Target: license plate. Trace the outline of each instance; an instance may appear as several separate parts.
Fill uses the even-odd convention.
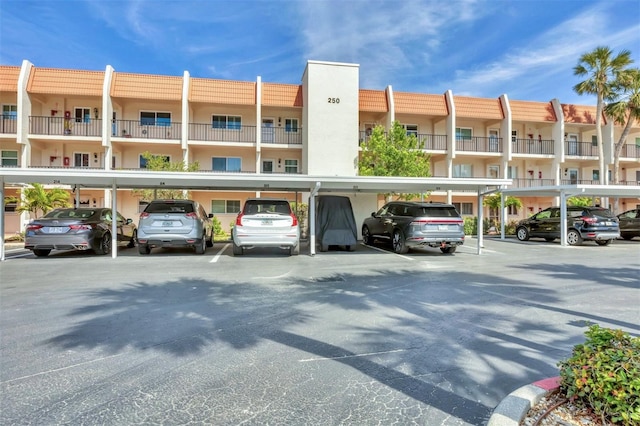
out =
[[[438,230],[441,231],[447,231],[449,227],[447,226],[449,225],[438,225]]]
[[[604,223],[606,224],[604,225],[608,226],[612,226],[613,224],[613,222],[608,221]]]
[[[263,225],[269,226],[273,225],[273,221],[269,219],[263,219],[262,222]]]
[[[171,227],[175,224],[174,223],[173,221],[164,221],[163,223],[162,221],[162,226],[165,227]]]
[[[48,227],[47,232],[53,234],[57,234],[64,233],[66,232],[68,228],[66,227]]]

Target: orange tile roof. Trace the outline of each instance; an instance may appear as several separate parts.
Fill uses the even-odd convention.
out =
[[[511,100],[509,102],[512,114],[512,119],[515,121],[540,122],[556,122],[557,120],[556,114],[551,102],[541,102],[525,101]]]
[[[153,100],[178,101],[182,100],[182,95],[183,77],[153,75],[122,73],[114,73],[111,89],[111,96],[117,98],[123,98]]]
[[[595,124],[596,118],[596,107],[594,106],[575,105],[569,104],[561,104],[564,116],[565,123],[582,124]],[[603,113],[602,125],[606,124],[606,118]]]
[[[396,113],[403,113],[436,116],[446,116],[449,114],[444,95],[434,95],[403,92],[394,92],[394,103]]]
[[[17,92],[17,88],[18,80],[20,72],[20,67],[16,66],[4,66],[0,65],[0,92]]]
[[[191,78],[190,85],[189,101],[194,102],[245,105],[255,105],[256,99],[256,83],[249,82],[209,79],[199,78]]]
[[[34,94],[53,94],[69,96],[79,95],[82,96],[102,96],[105,71],[90,71],[63,69],[41,68],[33,67],[27,85],[27,92]]]
[[[359,110],[363,112],[388,112],[389,109],[385,92],[378,90],[360,89],[359,94]]]
[[[457,117],[483,119],[503,119],[504,117],[499,99],[481,98],[477,98],[461,96],[454,96],[455,109]]]
[[[263,83],[262,88],[262,105],[268,106],[291,107],[303,107],[302,90],[302,86],[300,85],[269,83]]]

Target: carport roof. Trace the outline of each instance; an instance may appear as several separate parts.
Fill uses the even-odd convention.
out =
[[[323,176],[284,174],[260,174],[197,172],[174,172],[83,169],[40,169],[0,168],[0,180],[7,184],[34,183],[68,185],[89,188],[112,188],[114,184],[119,188],[129,189],[136,188],[163,188],[193,190],[223,190],[284,191],[351,192],[368,192],[381,193],[392,192],[419,193],[431,191],[458,190],[475,190],[481,192],[489,188],[505,187],[511,184],[511,179],[465,178],[441,178],[383,177],[361,176],[352,177],[336,176]]]
[[[585,196],[628,197],[636,197],[640,198],[640,187],[636,186],[614,185],[588,185],[577,184],[573,185],[545,186],[522,188],[509,188],[501,190],[504,195],[515,196],[559,196],[563,194],[566,196]]]

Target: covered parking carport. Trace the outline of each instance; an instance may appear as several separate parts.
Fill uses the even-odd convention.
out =
[[[315,254],[315,196],[321,193],[427,193],[433,191],[475,191],[478,195],[478,222],[482,224],[482,199],[484,195],[506,187],[511,183],[511,179],[459,178],[430,178],[358,176],[354,177],[270,174],[214,173],[144,171],[81,169],[58,169],[0,168],[0,211],[4,212],[4,192],[5,184],[20,184],[39,183],[47,185],[63,185],[77,188],[112,189],[111,206],[112,210],[117,211],[117,189],[148,189],[159,188],[189,190],[221,191],[225,190],[248,191],[308,192],[310,196],[309,205],[310,246],[311,254]],[[0,261],[5,260],[4,237],[4,213],[0,218]],[[112,258],[117,257],[117,227],[114,221],[112,231]],[[482,240],[482,227],[479,227],[477,253],[481,254]]]
[[[509,188],[501,190],[501,239],[505,238],[505,196],[542,197],[559,197],[559,205],[561,213],[560,221],[561,223],[561,246],[567,246],[567,199],[573,196],[590,197],[625,198],[631,197],[636,198],[640,198],[640,187],[617,185],[588,185],[577,184],[573,185],[545,186],[522,188]]]

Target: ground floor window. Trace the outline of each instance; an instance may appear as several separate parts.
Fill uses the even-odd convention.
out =
[[[468,178],[473,177],[473,166],[470,164],[457,164],[453,166],[453,177],[456,178]]]
[[[4,150],[0,151],[0,165],[3,166],[17,166],[18,164],[18,151],[8,150]]]
[[[241,172],[241,158],[237,157],[212,157],[212,171],[233,172]]]
[[[240,200],[211,200],[211,213],[218,214],[224,214],[228,213],[235,214],[240,212]]]
[[[454,206],[458,212],[462,215],[472,215],[473,213],[473,203],[453,203]]]
[[[89,160],[90,154],[88,153],[74,153],[74,167],[89,167]]]

